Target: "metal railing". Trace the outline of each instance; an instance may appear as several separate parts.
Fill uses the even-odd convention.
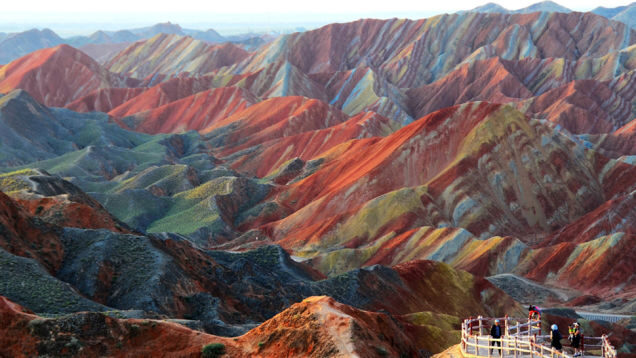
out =
[[[531,357],[573,358],[573,356],[550,347],[550,336],[541,335],[541,320],[529,320],[523,323],[516,320],[511,324],[513,320],[507,316],[500,318],[485,318],[480,316],[476,318],[470,318],[463,321],[461,332],[461,349],[463,353],[468,355],[492,357],[495,350],[516,357],[527,354]],[[617,358],[617,351],[610,343],[606,335],[600,337],[584,337],[585,346],[589,348],[600,348],[602,357],[609,358]],[[498,319],[503,323],[501,338],[494,338],[487,336],[486,323]],[[479,349],[486,349],[487,354],[480,354]],[[540,343],[546,341],[548,345]],[[500,346],[495,345],[497,342]]]

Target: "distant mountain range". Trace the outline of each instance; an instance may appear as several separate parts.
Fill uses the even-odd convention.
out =
[[[572,12],[572,10],[551,1],[544,1],[516,10],[509,10],[495,3],[490,3],[468,10],[468,12],[496,13],[519,14],[523,14],[535,12],[561,12],[565,13]],[[631,27],[636,29],[636,2],[626,5],[613,8],[598,7],[590,11],[591,12],[609,19],[625,23]]]
[[[636,2],[627,5],[613,8],[598,7],[590,12],[600,15],[613,20],[623,22],[627,24],[632,28],[636,28]]]
[[[551,1],[543,1],[518,10],[509,10],[495,3],[488,3],[470,10],[468,12],[500,13],[515,14],[522,14],[536,12],[562,12],[567,13],[573,11],[556,3]]]
[[[183,29],[180,25],[167,22],[153,25],[153,26],[127,30],[111,31],[98,31],[88,36],[77,36],[67,39],[67,43],[75,47],[78,47],[89,44],[117,43],[124,42],[133,42],[149,38],[161,33],[168,34],[174,34],[192,37],[196,39],[212,43],[220,43],[230,41],[211,28],[205,31],[188,29]]]
[[[247,50],[253,50],[275,39],[278,34],[249,33],[227,36],[223,36],[213,29],[201,30],[183,28],[177,24],[169,22],[156,24],[152,26],[114,31],[107,31],[99,30],[88,36],[75,36],[67,38],[62,38],[50,29],[33,29],[17,33],[0,33],[0,64],[5,64],[34,51],[63,44],[67,44],[80,49],[100,62],[105,63],[115,54],[121,51],[134,42],[149,39],[159,34],[170,34],[189,37],[212,44],[216,44],[230,42],[238,45]],[[470,12],[516,14],[526,14],[536,12],[553,12],[568,13],[573,11],[552,1],[542,1],[524,8],[516,10],[510,10],[493,2],[468,10],[458,12],[461,13]],[[629,25],[632,28],[636,28],[636,2],[628,5],[612,8],[599,7],[589,12]],[[297,28],[298,33],[306,30],[302,28]]]
[[[37,50],[56,46],[62,44],[67,44],[81,49],[98,60],[105,55],[123,50],[128,45],[134,42],[151,38],[159,34],[171,34],[189,37],[212,44],[216,44],[230,42],[241,46],[247,49],[253,49],[273,40],[276,36],[271,34],[247,33],[224,37],[213,29],[203,30],[186,29],[177,24],[166,22],[147,27],[126,30],[112,31],[104,31],[100,30],[88,36],[76,36],[68,38],[62,38],[50,29],[33,29],[17,33],[0,33],[0,64],[6,64],[20,57]]]
[[[41,30],[34,29],[19,33],[0,34],[0,64],[5,64],[28,53],[44,48],[53,47],[64,43],[65,41],[52,31],[48,29]]]

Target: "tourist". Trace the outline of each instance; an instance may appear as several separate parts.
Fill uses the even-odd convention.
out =
[[[493,347],[495,344],[499,346],[498,351],[499,349],[499,355],[503,354],[502,353],[501,348],[501,338],[503,334],[503,331],[501,326],[500,325],[500,321],[499,319],[495,319],[494,324],[491,328],[491,330],[490,334],[493,339],[490,344],[490,352],[492,355]]]
[[[551,339],[551,347],[552,347],[557,350],[560,351],[562,350],[562,346],[561,341],[562,337],[560,333],[556,324],[552,324],[551,329],[550,337]]]

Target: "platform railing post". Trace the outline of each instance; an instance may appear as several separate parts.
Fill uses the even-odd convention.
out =
[[[585,348],[585,344],[584,339],[585,337],[582,333],[581,335],[581,340],[580,344],[581,354],[584,355]]]
[[[532,358],[534,357],[533,352],[533,346],[531,345],[529,346],[530,350],[530,357]]]
[[[505,321],[504,320],[505,330],[505,336],[508,336],[509,334],[509,328],[508,319],[508,315],[505,315],[504,319]]]
[[[605,357],[605,335],[602,335],[601,340],[601,351],[602,355],[600,356]]]
[[[463,320],[461,326],[461,348],[464,353],[465,351],[464,341],[465,337],[465,320]]]
[[[528,335],[530,338],[532,331],[532,321],[530,318],[528,321],[528,325],[527,329]]]
[[[532,339],[530,336],[528,340],[529,341],[530,355],[531,358],[535,357],[534,356],[534,345],[532,341]]]
[[[469,322],[464,321],[462,325],[462,344],[463,352],[466,352],[466,338],[467,340],[466,331],[467,323]]]

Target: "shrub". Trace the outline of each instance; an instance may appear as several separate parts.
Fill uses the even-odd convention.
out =
[[[219,357],[225,353],[225,346],[221,343],[212,343],[205,345],[202,349],[202,354],[204,358],[214,358]]]
[[[383,347],[375,347],[377,354],[383,357],[388,356],[388,354],[387,350]]]
[[[139,335],[140,331],[140,326],[135,324],[134,324],[130,326],[130,335],[131,337],[135,337]]]

